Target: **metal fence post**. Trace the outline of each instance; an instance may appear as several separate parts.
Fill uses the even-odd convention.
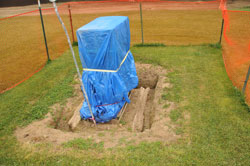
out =
[[[224,17],[222,20],[221,32],[220,37],[219,44],[221,44],[223,32],[224,26]]]
[[[40,16],[42,27],[44,39],[46,50],[47,56],[47,60],[48,62],[51,61],[49,54],[48,49],[47,43],[45,30],[44,25],[42,13],[41,9],[40,0],[38,0],[38,4],[40,15]]]
[[[248,79],[249,81],[250,69],[250,64],[248,70],[246,77],[246,81],[245,79],[244,84],[242,91],[243,95],[245,92],[245,88],[246,90]]]
[[[70,4],[68,4],[69,15],[71,28],[72,36],[73,42],[75,42],[74,36],[74,32],[73,28],[72,19],[71,11]]]
[[[142,7],[141,2],[139,3],[140,7],[140,14],[141,26],[141,30],[142,40],[142,44],[144,44],[144,40],[143,31],[143,22],[142,11]]]

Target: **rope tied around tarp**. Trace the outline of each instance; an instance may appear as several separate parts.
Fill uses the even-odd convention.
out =
[[[130,51],[131,50],[128,50],[125,56],[121,62],[119,66],[116,70],[109,70],[99,69],[95,69],[83,68],[84,71],[89,71],[104,72],[116,72],[120,70],[118,69],[120,69],[122,65],[125,61]],[[126,100],[123,100],[121,101],[109,104],[98,105],[94,107],[99,107],[113,105],[120,103],[121,102]]]
[[[109,104],[98,105],[94,107],[100,107],[114,105],[120,103],[123,101],[126,101],[124,100],[121,101]]]
[[[121,62],[119,66],[116,70],[109,70],[101,69],[97,69],[83,68],[84,71],[89,71],[104,72],[116,72],[120,70],[118,69],[120,69],[122,65],[125,61],[130,51],[129,49],[125,56]]]

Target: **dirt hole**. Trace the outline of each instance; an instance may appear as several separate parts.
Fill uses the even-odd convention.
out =
[[[93,123],[89,121],[82,120],[72,132],[69,127],[68,122],[76,109],[83,101],[83,97],[79,85],[75,85],[75,96],[69,99],[68,100],[66,106],[54,105],[51,112],[45,119],[31,123],[31,124],[24,128],[19,128],[16,132],[17,137],[20,141],[27,142],[42,142],[46,141],[58,144],[77,138],[89,139],[90,138],[98,142],[103,142],[105,147],[123,146],[129,144],[135,144],[144,141],[162,141],[167,142],[176,140],[179,136],[172,130],[175,126],[172,124],[168,115],[171,109],[175,107],[174,103],[161,100],[161,95],[165,87],[170,88],[170,84],[166,82],[166,70],[158,66],[154,66],[147,64],[136,64],[137,73],[139,78],[139,84],[137,88],[132,90],[130,98],[131,102],[125,109],[123,116],[104,124],[99,124],[95,127]],[[166,102],[170,105],[167,109],[162,107]]]
[[[119,113],[117,119],[114,119],[107,123],[101,124],[97,124],[97,127],[94,127],[93,122],[89,121],[82,120],[78,125],[74,132],[78,132],[85,131],[91,128],[91,129],[96,130],[96,129],[105,131],[106,130],[113,130],[122,127],[134,131],[133,126],[136,120],[135,117],[137,112],[142,111],[144,112],[139,115],[144,117],[139,117],[139,119],[142,119],[139,125],[142,125],[141,133],[146,129],[150,129],[153,122],[154,117],[155,113],[154,105],[153,100],[154,102],[155,89],[157,85],[159,77],[159,73],[155,70],[152,70],[151,65],[141,64],[137,64],[136,67],[139,80],[139,84],[138,84],[137,88],[133,89],[130,96],[131,103],[127,105],[127,106],[122,117],[119,117]],[[56,109],[56,113],[52,115],[54,115],[54,121],[50,124],[53,128],[58,129],[65,131],[71,131],[69,127],[68,122],[73,114],[74,110],[64,110],[60,111]],[[139,95],[146,95],[146,101],[140,101],[141,96]],[[141,91],[148,88],[149,88],[147,94],[141,94]],[[145,105],[143,110],[141,110],[140,105]],[[77,88],[76,91],[80,91],[80,88]]]

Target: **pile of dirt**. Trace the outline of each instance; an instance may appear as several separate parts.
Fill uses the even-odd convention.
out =
[[[50,112],[45,119],[31,123],[31,124],[24,128],[20,128],[16,130],[16,136],[19,141],[28,143],[51,142],[56,144],[60,144],[76,138],[91,139],[98,143],[103,142],[106,148],[131,144],[137,144],[143,141],[161,141],[167,143],[177,140],[180,136],[175,134],[173,130],[175,127],[168,116],[171,110],[175,107],[174,103],[161,100],[161,94],[164,88],[166,87],[170,88],[170,84],[166,82],[166,70],[158,66],[154,66],[147,64],[136,64],[137,73],[139,78],[139,84],[137,88],[132,90],[130,95],[131,103],[127,105],[123,115],[116,119],[114,119],[107,123],[94,126],[93,122],[82,120],[72,132],[69,127],[68,122],[74,113],[74,111],[83,101],[82,93],[79,85],[75,85],[75,96],[68,99],[67,103],[64,107],[57,104],[52,107]],[[164,103],[170,105],[168,108],[163,108]]]

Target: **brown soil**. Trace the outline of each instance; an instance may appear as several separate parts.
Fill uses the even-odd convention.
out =
[[[74,111],[83,100],[83,97],[79,85],[75,85],[75,96],[69,99],[68,100],[66,106],[55,105],[51,108],[51,112],[47,115],[45,119],[31,123],[31,124],[24,128],[18,128],[15,133],[18,140],[25,143],[35,143],[48,142],[56,144],[60,144],[71,140],[75,138],[82,138],[84,139],[91,138],[96,142],[103,142],[105,148],[128,145],[129,144],[137,144],[143,141],[153,142],[154,141],[161,141],[165,143],[169,143],[176,140],[181,136],[175,134],[174,130],[176,126],[172,124],[168,115],[171,110],[175,108],[175,104],[170,102],[161,100],[161,93],[165,87],[171,87],[169,83],[166,83],[166,72],[163,68],[145,64],[136,64],[137,71],[140,83],[137,89],[132,90],[130,100],[131,98],[131,103],[127,105],[127,107],[121,119],[114,119],[107,123],[103,124],[99,124],[95,127],[92,122],[82,120],[78,125],[74,131],[70,131],[68,124],[69,119],[73,116]],[[140,97],[140,87],[150,88],[145,105],[144,116],[144,122],[142,132],[136,132],[132,131],[133,122],[136,114],[140,109],[137,101]],[[169,108],[163,108],[163,104],[170,104]]]

